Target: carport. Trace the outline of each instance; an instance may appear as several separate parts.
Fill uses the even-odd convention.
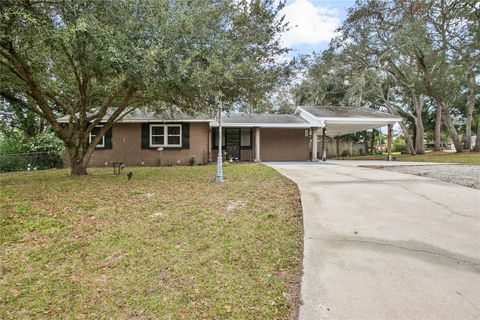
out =
[[[318,107],[314,106],[300,106],[296,108],[295,114],[296,114],[310,122],[312,125],[312,161],[318,161],[318,138],[320,137],[322,141],[321,160],[326,161],[326,154],[325,141],[327,136],[336,138],[337,146],[338,151],[339,136],[387,126],[387,144],[388,160],[391,160],[391,133],[393,124],[402,120],[401,118],[387,113],[365,108],[354,108],[327,106]]]

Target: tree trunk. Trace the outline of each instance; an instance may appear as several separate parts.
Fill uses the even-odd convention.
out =
[[[82,160],[81,162],[72,162],[71,165],[71,175],[74,176],[78,176],[87,175],[86,165],[85,165]]]
[[[421,95],[417,95],[415,91],[412,88],[412,99],[414,103],[415,111],[415,123],[416,127],[415,134],[415,150],[416,154],[425,154],[424,135],[424,128],[422,115],[424,102]]]
[[[442,103],[440,107],[442,111],[442,120],[453,143],[457,152],[459,153],[463,152],[463,145],[459,137],[455,127],[451,119],[448,106],[447,105]]]
[[[367,156],[369,152],[368,151],[368,133],[366,130],[364,133],[364,143],[365,149],[365,153]]]
[[[70,156],[71,174],[72,176],[76,176],[87,175],[87,163],[91,156],[86,156],[84,148],[73,146],[75,147],[68,148],[69,156]]]
[[[340,136],[337,136],[336,139],[336,159],[338,160],[340,156],[340,150],[339,152],[340,145],[339,147],[340,141]]]
[[[411,155],[415,155],[415,151],[410,134],[409,135],[408,129],[404,122],[402,120],[399,124],[404,134],[406,147],[407,152],[411,154]]]
[[[477,126],[477,130],[475,146],[473,150],[473,151],[478,152],[480,152],[480,121]]]
[[[375,138],[375,133],[376,133],[375,129],[372,129],[370,145],[370,151],[369,153],[373,155],[374,154]]]
[[[423,154],[425,153],[424,134],[424,128],[421,115],[419,119],[417,115],[416,127],[415,148],[416,155],[417,154]]]
[[[472,131],[471,129],[472,125],[472,119],[473,111],[475,103],[475,85],[476,87],[475,78],[472,69],[468,73],[469,91],[467,100],[466,111],[466,119],[465,142],[465,148],[468,150],[472,149],[472,145],[471,141]]]
[[[436,114],[435,122],[434,141],[434,151],[441,151],[441,127],[442,121],[441,112],[441,108],[437,103]]]

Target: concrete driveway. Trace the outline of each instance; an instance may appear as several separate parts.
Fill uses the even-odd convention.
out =
[[[372,164],[372,162],[333,162],[325,163],[271,163],[267,164],[296,182],[300,188],[304,215],[304,275],[302,281],[302,305],[299,319],[480,319],[480,191],[473,189],[422,177],[375,169],[359,168],[359,164]]]

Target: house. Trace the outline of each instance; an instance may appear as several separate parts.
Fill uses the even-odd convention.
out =
[[[249,114],[235,113],[221,117],[223,131],[222,148],[227,159],[235,159],[241,161],[294,161],[317,160],[319,156],[319,140],[324,136],[336,137],[342,135],[393,124],[402,120],[399,117],[370,109],[360,109],[325,106],[321,107],[307,106],[298,106],[293,114]],[[136,110],[115,123],[98,145],[91,159],[90,166],[106,166],[111,161],[122,161],[127,165],[135,166],[139,165],[152,166],[160,163],[167,164],[185,164],[190,156],[195,156],[198,163],[205,164],[216,160],[218,145],[218,123],[216,119],[204,116],[192,117],[179,112],[166,116],[143,110]],[[68,123],[69,116],[58,119],[60,123]],[[66,154],[66,166],[70,163]],[[92,132],[91,139],[95,134],[98,129]]]

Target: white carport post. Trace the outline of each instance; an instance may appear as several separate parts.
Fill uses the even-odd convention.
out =
[[[261,162],[260,155],[260,129],[261,128],[257,127],[255,129],[254,127],[255,133],[255,155],[254,162],[258,162],[257,163]]]
[[[313,129],[312,127],[312,156],[311,160],[315,162],[316,161],[318,161],[317,153],[318,151],[318,128],[314,127]]]
[[[392,161],[391,148],[391,138],[392,124],[388,124],[387,129],[387,151],[388,155],[387,157],[387,161]]]
[[[323,127],[322,132],[322,161],[326,161],[326,144],[325,146],[326,140],[326,127]]]

